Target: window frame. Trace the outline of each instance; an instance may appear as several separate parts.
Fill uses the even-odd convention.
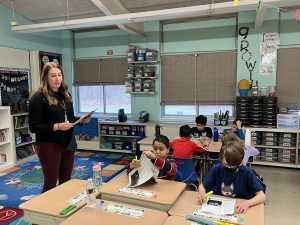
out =
[[[96,85],[90,85],[93,86],[102,86],[103,88],[103,106],[104,112],[96,112],[91,116],[96,118],[101,116],[103,118],[109,118],[117,116],[118,115],[117,111],[116,113],[105,113],[106,109],[106,97],[105,88],[103,87],[107,86],[105,85],[110,86],[114,85],[123,86],[119,84],[100,84]],[[77,85],[79,86],[74,86],[74,90],[76,98],[73,104],[75,111],[75,115],[78,116],[82,116],[86,114],[88,112],[80,112],[79,107],[80,109],[79,103],[80,105],[79,96],[79,89],[81,86],[81,85]],[[131,117],[131,113],[126,113],[129,119]],[[133,105],[131,104],[132,100],[130,98],[130,102],[131,106]],[[87,86],[86,84],[85,86]]]

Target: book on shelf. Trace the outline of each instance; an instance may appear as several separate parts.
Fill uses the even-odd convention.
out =
[[[4,142],[7,141],[7,135],[6,130],[0,130],[0,142]]]
[[[23,159],[35,154],[35,149],[33,145],[26,145],[28,146],[23,146],[19,147],[16,149],[17,159]]]
[[[0,155],[0,164],[3,164],[7,162],[7,159],[6,154],[2,153]]]

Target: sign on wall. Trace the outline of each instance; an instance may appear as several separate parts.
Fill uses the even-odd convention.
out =
[[[12,103],[23,103],[27,101],[29,93],[30,87],[30,74],[29,70],[13,69],[4,68],[0,68],[0,105],[8,105]]]
[[[261,75],[272,75],[274,74],[276,70],[277,60],[277,51],[279,43],[279,37],[278,33],[264,33],[262,36],[262,40],[260,45],[260,49],[261,59],[259,70]]]
[[[44,52],[39,52],[39,54],[40,68],[41,72],[45,64],[49,62],[53,62],[58,63],[61,67],[62,65],[62,55],[60,54]]]

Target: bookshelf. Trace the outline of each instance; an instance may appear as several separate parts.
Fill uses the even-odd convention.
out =
[[[6,106],[0,106],[0,171],[2,171],[9,168],[14,166],[16,162],[16,152],[14,151],[14,147],[12,137],[12,129],[11,124],[12,124],[10,111],[10,107]]]
[[[35,135],[29,132],[29,113],[27,112],[21,112],[23,113],[12,114],[12,124],[14,139],[14,146],[16,154],[16,163],[17,165],[28,161],[32,159],[35,155]]]

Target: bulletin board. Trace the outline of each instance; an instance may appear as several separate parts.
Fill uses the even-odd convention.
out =
[[[2,68],[0,66],[0,105],[8,105],[12,103],[23,103],[27,101],[28,100],[29,92],[31,89],[31,85],[30,70],[26,69],[22,69]]]
[[[58,63],[61,67],[62,65],[62,55],[60,54],[45,52],[40,51],[39,54],[39,55],[40,68],[41,72],[44,66],[47,62],[53,62]]]

